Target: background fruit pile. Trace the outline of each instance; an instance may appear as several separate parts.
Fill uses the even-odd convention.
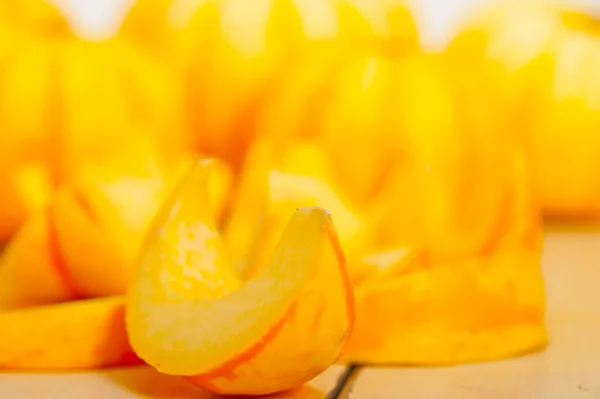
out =
[[[477,11],[444,51],[433,54],[422,51],[414,18],[403,0],[206,1],[138,0],[125,18],[118,35],[106,41],[88,41],[76,36],[60,13],[43,0],[3,0],[0,9],[0,246],[0,369],[82,369],[141,363],[130,344],[125,325],[126,305],[138,309],[159,306],[140,295],[139,265],[155,248],[151,237],[173,230],[161,251],[188,241],[205,256],[208,247],[224,256],[232,269],[216,269],[192,284],[210,301],[270,272],[270,255],[302,231],[323,246],[325,235],[290,219],[297,208],[321,206],[331,211],[335,235],[346,260],[343,273],[327,267],[287,301],[305,312],[284,322],[274,316],[288,307],[277,308],[249,336],[269,331],[272,322],[287,324],[286,335],[273,340],[280,348],[294,341],[300,357],[304,346],[292,339],[326,304],[325,312],[351,314],[323,329],[354,329],[308,372],[286,384],[299,384],[333,362],[449,364],[511,356],[545,346],[543,285],[539,269],[541,227],[539,218],[597,221],[600,209],[600,19],[547,1],[507,1]],[[209,371],[230,359],[222,351],[201,367],[166,365],[169,373],[191,376],[195,383],[223,393],[265,393],[243,379],[223,387]],[[217,245],[196,230],[181,234],[174,223],[197,221],[220,238]],[[181,291],[190,270],[175,272],[171,264],[170,277]],[[135,352],[158,356],[139,335]],[[159,272],[152,271],[154,289],[169,291]],[[269,351],[251,365],[277,364]],[[217,291],[196,283],[202,279],[223,283]],[[173,221],[155,217],[171,210]],[[288,388],[282,381],[268,392]],[[132,332],[142,323],[133,315]],[[235,346],[241,353],[249,348],[238,342]],[[205,186],[199,195],[193,184]]]

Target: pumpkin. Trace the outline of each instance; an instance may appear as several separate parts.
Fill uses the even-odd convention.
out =
[[[283,1],[267,0],[249,3],[243,0],[213,0],[198,2],[139,0],[124,22],[122,34],[133,37],[160,51],[171,51],[182,67],[188,90],[188,101],[199,151],[221,156],[239,167],[247,148],[257,135],[256,118],[263,104],[277,86],[287,83],[291,71],[302,69],[309,63],[312,72],[307,78],[309,84],[322,81],[332,67],[332,61],[358,47],[376,46],[388,51],[399,52],[417,46],[417,35],[414,21],[402,0],[321,0]]]
[[[352,199],[351,208],[357,208],[368,233],[366,248],[362,247],[363,260],[354,258],[353,248],[346,248],[350,275],[354,276],[357,314],[355,328],[343,358],[347,362],[386,364],[451,364],[509,357],[543,347],[546,343],[544,290],[540,267],[541,233],[536,200],[532,192],[527,146],[519,135],[497,129],[495,110],[479,98],[479,82],[462,75],[460,69],[440,62],[440,57],[422,54],[406,57],[364,50],[339,63],[337,73],[310,93],[290,118],[268,118],[280,114],[287,104],[274,98],[265,115],[266,125],[275,147],[274,169],[285,171],[285,158],[295,151],[298,141],[312,143],[323,155],[304,156],[305,162],[319,164],[295,169],[307,174],[316,173],[344,198]],[[290,132],[291,139],[278,140],[277,131]],[[268,209],[273,203],[258,203],[257,208]],[[312,134],[301,138],[308,125]]]
[[[104,42],[86,42],[71,36],[51,36],[39,34],[26,36],[21,44],[12,48],[2,59],[0,119],[0,169],[4,185],[0,199],[0,239],[4,240],[12,235],[27,215],[47,202],[54,186],[62,180],[67,172],[83,162],[98,162],[111,153],[125,137],[137,135],[155,141],[167,154],[182,151],[188,146],[183,142],[187,130],[181,108],[181,86],[176,74],[170,69],[125,40],[111,40]]]
[[[531,141],[535,182],[545,212],[549,217],[572,218],[600,218],[600,137],[597,133],[600,125],[600,20],[578,10],[550,2],[534,1],[527,2],[509,1],[485,9],[473,17],[452,41],[447,51],[448,58],[462,61],[464,74],[481,74],[477,70],[486,70],[482,89],[488,88],[488,96],[507,122],[502,129],[519,131]]]

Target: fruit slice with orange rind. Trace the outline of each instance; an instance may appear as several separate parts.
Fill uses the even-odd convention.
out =
[[[185,156],[162,163],[142,148],[131,156],[117,153],[98,164],[83,165],[66,181],[58,188],[47,209],[37,212],[25,225],[22,230],[10,243],[0,259],[0,309],[6,309],[60,302],[74,299],[124,294],[130,284],[136,256],[151,221],[173,185],[194,160]],[[217,217],[221,214],[232,183],[231,171],[223,163],[215,162],[208,189],[211,212]]]
[[[364,241],[361,236],[364,231],[362,222],[343,204],[332,190],[319,177],[283,173],[273,169],[269,177],[269,197],[265,204],[261,219],[255,231],[255,243],[248,257],[244,277],[249,277],[266,264],[268,258],[277,244],[289,221],[289,217],[298,207],[324,205],[339,217],[340,222],[337,228],[340,241],[351,259],[354,259]]]
[[[184,158],[181,166],[177,164],[161,167],[150,154],[144,153],[136,158],[121,159],[119,154],[102,163],[83,165],[57,192],[50,208],[57,244],[64,263],[68,268],[70,277],[80,294],[85,297],[110,296],[124,293],[132,278],[134,260],[149,225],[177,177],[182,174],[185,167],[191,164],[192,160]]]
[[[314,378],[337,360],[348,337],[354,321],[354,299],[348,278],[345,274],[343,256],[328,212],[321,208],[299,208],[294,215],[267,265],[238,292],[254,285],[263,285],[266,294],[255,294],[252,305],[246,305],[245,317],[256,318],[266,323],[262,328],[262,336],[253,335],[256,343],[221,366],[205,375],[192,377],[191,381],[219,394],[268,394],[296,387]],[[281,288],[267,293],[274,280]],[[273,295],[273,306],[266,309],[264,303]],[[274,312],[259,318],[257,306],[261,306],[261,313]],[[223,307],[228,310],[233,301]],[[282,316],[280,306],[286,309]],[[311,330],[310,337],[305,333]]]
[[[63,265],[58,257],[56,244],[51,227],[50,219],[47,211],[39,211],[32,215],[13,238],[4,250],[0,259],[0,310],[12,309],[61,302],[76,299],[77,294],[65,277]]]
[[[322,154],[315,142],[303,141],[294,142],[289,148],[281,149],[272,141],[266,139],[258,141],[250,150],[244,170],[240,178],[240,185],[225,232],[226,244],[232,255],[235,266],[243,279],[247,279],[263,266],[285,228],[292,213],[299,207],[312,206],[321,206],[329,209],[336,218],[336,228],[339,238],[351,266],[354,259],[362,255],[362,251],[368,244],[367,233],[357,212],[349,207],[347,203],[330,184],[329,176]]]
[[[544,321],[545,313],[545,296],[542,273],[540,269],[541,257],[542,233],[536,205],[530,189],[531,185],[524,154],[519,152],[512,157],[511,168],[513,174],[506,197],[506,205],[497,210],[498,221],[487,234],[485,251],[461,258],[423,250],[402,267],[392,266],[359,285],[355,291],[357,312],[355,329],[342,358],[344,362],[434,365],[451,364],[507,358],[541,349],[548,343]]]
[[[268,176],[277,163],[276,153],[278,149],[274,141],[268,140],[259,140],[250,149],[244,165],[238,178],[238,182],[235,193],[223,232],[223,236],[231,262],[240,276],[245,279],[253,272],[249,266],[249,256],[256,244],[254,238],[257,230],[265,207],[269,181]]]
[[[296,387],[309,380],[330,366],[339,356],[353,323],[353,296],[346,276],[343,257],[329,213],[321,208],[302,208],[295,213],[267,265],[245,283],[240,280],[228,260],[211,216],[206,209],[206,183],[209,173],[206,161],[197,165],[183,181],[159,215],[142,252],[139,272],[130,292],[126,312],[127,327],[132,345],[138,355],[159,371],[168,374],[187,376],[191,382],[221,394],[268,394]],[[311,329],[310,337],[305,333]]]
[[[142,148],[133,159],[121,153],[104,163],[85,165],[70,182],[58,191],[51,208],[59,249],[74,284],[84,297],[94,297],[124,294],[132,279],[135,259],[152,220],[173,186],[194,161],[190,156],[164,161],[157,155]],[[211,211],[219,217],[231,183],[230,172],[224,164],[215,161],[208,192]],[[90,259],[89,253],[97,254]]]
[[[7,370],[35,371],[66,370],[81,370],[138,364],[142,363],[130,347],[124,324],[125,301],[123,297],[87,300],[9,311],[0,313],[0,369]]]
[[[49,170],[43,163],[34,161],[30,162],[23,162],[17,165],[5,166],[0,175],[0,179],[5,182],[0,200],[1,205],[0,222],[0,245],[10,239],[18,230],[28,216],[42,209],[49,201],[54,188],[54,182]]]
[[[56,246],[56,251],[66,278],[79,297],[93,297],[123,294],[131,278],[131,258],[122,248],[129,244],[112,235],[96,205],[102,201],[105,209],[116,213],[115,209],[105,196],[97,198],[82,193],[78,186],[64,185],[57,190],[55,197],[50,207],[50,220],[52,232],[52,238]]]
[[[354,363],[440,365],[507,358],[543,348],[548,341],[544,324],[544,296],[543,283],[539,268],[539,251],[516,248],[511,252],[494,254],[488,257],[458,263],[442,264],[386,281],[381,280],[356,287],[356,324],[341,361]]]

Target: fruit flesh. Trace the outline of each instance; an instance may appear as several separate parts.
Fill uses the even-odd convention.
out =
[[[340,268],[327,266],[341,263],[340,250],[332,240],[332,245],[327,243],[316,266],[321,268],[301,292],[286,314],[262,337],[261,342],[242,355],[206,375],[191,378],[192,381],[215,392],[226,394],[262,394],[298,386],[315,377],[336,361],[349,333],[349,327],[353,322],[352,310],[347,309],[353,300],[349,292],[347,279],[340,275]],[[291,263],[277,259],[278,253],[276,249],[272,260],[291,267],[283,272],[298,276]],[[291,236],[284,234],[281,242],[290,240]],[[259,273],[256,279],[265,278],[267,273]],[[305,237],[311,233],[303,229],[301,237]],[[310,337],[305,336],[308,328],[312,331]],[[293,226],[297,221],[292,219],[289,226]],[[325,294],[320,287],[328,287]],[[295,236],[293,240],[306,239]]]
[[[41,211],[32,215],[9,244],[3,251],[0,261],[0,310],[12,309],[61,302],[76,299],[78,296],[72,285],[65,278],[64,270],[61,265],[48,211]]]
[[[55,191],[51,201],[30,217],[0,257],[0,309],[55,303],[75,299],[120,295],[125,293],[132,279],[134,261],[148,226],[174,182],[192,162],[191,158],[183,157],[167,162],[161,162],[161,157],[141,145],[126,146],[122,147],[102,163],[81,165]],[[215,213],[220,214],[230,183],[227,170],[220,164],[209,189],[211,210]]]
[[[355,330],[342,358],[344,362],[435,365],[460,363],[510,357],[542,348],[547,344],[547,338],[544,323],[544,303],[543,282],[537,268],[539,257],[535,250],[515,249],[512,253],[498,254],[472,261],[446,265],[438,264],[434,270],[430,268],[383,282],[358,287],[356,291],[357,311],[357,322]],[[382,326],[389,333],[373,333],[371,329],[375,325]]]
[[[17,370],[78,370],[138,364],[142,364],[130,347],[124,324],[125,301],[123,297],[79,301],[62,304],[28,308],[0,313],[0,369]]]
[[[540,266],[541,250],[541,232],[535,200],[532,194],[526,159],[522,152],[516,150],[509,158],[510,179],[506,183],[508,200],[495,211],[502,223],[488,225],[485,249],[459,258],[426,247],[413,258],[405,258],[409,263],[391,263],[356,288],[357,319],[354,331],[345,349],[342,361],[378,364],[407,364],[430,365],[455,364],[512,357],[544,348],[548,340],[545,325],[545,294]],[[460,231],[451,236],[459,238]]]
[[[281,152],[276,151],[277,144],[269,139],[260,140],[251,149],[245,165],[244,171],[240,177],[240,185],[225,232],[225,242],[233,257],[234,264],[243,279],[249,278],[266,263],[289,220],[289,216],[299,207],[312,206],[321,206],[330,210],[336,219],[336,230],[345,252],[346,257],[351,261],[368,245],[363,221],[359,217],[356,211],[348,206],[348,202],[337,193],[329,182],[329,176],[317,144],[310,141],[294,143],[294,147]]]
[[[267,265],[249,280],[243,283],[229,264],[213,220],[206,210],[205,183],[208,177],[206,164],[199,164],[186,177],[156,220],[140,260],[140,269],[130,293],[127,308],[127,325],[132,344],[139,356],[162,373],[187,376],[194,383],[222,394],[266,394],[296,387],[327,368],[340,354],[348,332],[353,324],[352,297],[344,267],[343,256],[328,212],[321,208],[302,208],[295,213]],[[307,339],[305,330],[314,323],[322,323],[324,328],[316,330],[316,338]],[[331,291],[318,289],[327,284],[331,285]]]

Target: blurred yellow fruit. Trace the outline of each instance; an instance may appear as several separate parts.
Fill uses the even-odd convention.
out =
[[[600,140],[597,133],[600,125],[600,21],[592,15],[563,4],[545,1],[519,1],[511,0],[485,9],[470,20],[450,45],[447,55],[463,65],[463,74],[487,74],[487,80],[481,86],[502,113],[502,129],[522,132],[531,139],[537,188],[546,214],[555,217],[600,217],[600,183],[597,178],[600,172]]]
[[[499,218],[495,211],[504,199],[507,169],[501,167],[505,152],[516,136],[507,134],[494,140],[489,139],[498,129],[494,123],[495,113],[479,100],[479,82],[454,79],[455,71],[439,65],[439,57],[422,54],[399,55],[366,50],[357,52],[339,63],[336,74],[291,108],[277,97],[268,107],[262,127],[265,135],[272,138],[277,151],[284,152],[296,146],[297,140],[307,132],[322,149],[323,166],[334,188],[350,201],[350,205],[369,215],[370,231],[376,235],[377,250],[387,250],[413,244],[448,252],[471,254],[484,245],[485,238]],[[279,117],[295,113],[291,118]]]
[[[389,253],[372,261],[380,269],[356,287],[356,322],[354,331],[342,357],[341,362],[376,364],[399,364],[442,365],[507,358],[542,349],[547,343],[545,324],[545,294],[540,266],[541,256],[541,231],[524,154],[515,151],[503,165],[511,171],[510,182],[506,187],[507,200],[494,210],[502,222],[487,232],[488,243],[483,251],[452,258],[426,247],[421,251],[408,250]],[[470,202],[453,206],[464,209],[472,206]],[[447,237],[451,242],[456,233],[450,231]]]
[[[81,163],[99,162],[111,155],[123,140],[138,137],[158,145],[165,154],[183,152],[189,145],[185,142],[188,132],[183,114],[181,85],[177,76],[170,68],[123,40],[90,43],[68,36],[31,35],[13,50],[10,57],[0,58],[4,81],[0,111],[3,127],[0,133],[0,174],[5,185],[0,196],[0,240],[5,240],[12,235],[29,213],[46,203],[52,188]]]
[[[403,0],[325,0],[280,1],[268,0],[249,3],[243,0],[215,0],[200,2],[139,0],[124,23],[123,34],[135,37],[155,48],[164,46],[164,37],[169,36],[166,47],[171,48],[182,66],[188,89],[188,98],[199,150],[221,156],[237,166],[241,165],[244,153],[257,134],[256,121],[264,102],[279,85],[287,84],[291,72],[311,63],[308,84],[323,81],[332,70],[333,61],[359,47],[380,47],[393,52],[416,47],[417,37],[415,25]]]
[[[511,172],[507,156],[516,145],[517,135],[497,130],[492,110],[479,100],[479,82],[466,79],[458,79],[453,71],[441,64],[436,56],[426,55],[403,60],[395,65],[395,73],[399,81],[398,85],[399,99],[394,102],[395,110],[389,111],[396,116],[399,131],[393,147],[395,158],[382,183],[383,189],[375,199],[371,214],[378,236],[376,240],[384,247],[396,247],[400,242],[414,245],[451,257],[460,257],[483,253],[487,245],[490,235],[502,221],[501,210],[510,192]],[[390,207],[394,207],[395,212],[389,212]]]
[[[264,108],[263,117],[259,123],[261,134],[270,137],[277,143],[279,151],[287,151],[287,147],[295,147],[298,139],[309,138],[317,141],[321,148],[324,172],[330,175],[332,182],[356,207],[367,207],[381,190],[384,181],[392,165],[399,156],[398,152],[401,147],[401,127],[397,108],[403,96],[402,78],[398,65],[404,61],[405,57],[368,49],[359,50],[339,60],[327,79],[311,77],[311,83],[303,76],[310,72],[311,64],[289,76],[289,82],[282,84]],[[305,159],[307,165],[315,161]]]
[[[38,211],[30,216],[18,232],[4,249],[0,258],[0,310],[14,309],[52,303],[56,303],[76,299],[77,295],[65,275],[64,265],[59,258],[50,219],[47,211]]]
[[[3,185],[0,197],[0,244],[14,233],[26,215],[32,212],[48,200],[54,182],[46,164],[37,159],[26,159],[17,163],[13,162],[13,143],[9,129],[4,122],[0,134],[0,179]],[[64,39],[72,35],[67,22],[57,10],[44,0],[7,0],[0,3],[0,66],[9,65],[26,44],[36,40],[42,41],[47,38]],[[24,132],[19,132],[22,141],[26,147],[35,139],[43,142],[43,132],[39,132],[37,137],[26,137]],[[8,87],[27,84],[27,78],[23,81],[4,84]],[[3,93],[2,102],[13,101]],[[29,116],[29,110],[25,108],[24,114]],[[34,77],[34,84],[38,83]],[[3,151],[6,147],[10,151]]]
[[[279,119],[267,126],[277,154],[293,153],[304,128],[308,130],[319,151],[303,151],[292,164],[310,176],[326,176],[336,194],[349,199],[347,209],[358,209],[358,218],[367,234],[359,238],[368,245],[342,244],[345,249],[358,247],[362,256],[348,266],[358,293],[356,329],[345,352],[343,360],[362,363],[457,363],[511,356],[545,346],[543,282],[540,267],[540,226],[531,184],[526,145],[517,132],[499,129],[495,108],[481,99],[480,82],[441,62],[440,56],[423,54],[399,55],[361,50],[340,63],[337,73],[311,96],[307,96],[292,119]],[[276,141],[276,131],[286,132],[289,139]],[[495,322],[487,317],[496,310],[503,313]],[[278,101],[270,109],[277,116]],[[325,101],[313,101],[323,92]],[[472,301],[471,312],[462,308]],[[260,232],[261,225],[255,222],[253,229]],[[264,163],[269,157],[264,154],[258,158]],[[298,189],[303,186],[296,181],[291,187]]]
[[[291,213],[300,207],[311,206],[321,206],[327,208],[335,218],[340,240],[349,263],[349,272],[353,280],[353,263],[368,246],[368,233],[357,211],[351,207],[346,199],[339,195],[331,184],[329,176],[323,168],[324,161],[316,143],[294,142],[285,152],[273,152],[277,148],[269,139],[260,139],[251,147],[239,180],[236,196],[231,208],[224,235],[226,244],[234,264],[243,279],[249,278],[264,266],[286,227]]]
[[[0,259],[0,309],[9,309],[58,302],[75,299],[124,294],[130,282],[136,255],[156,212],[176,182],[192,162],[192,158],[164,159],[150,149],[141,145],[129,148],[123,141],[120,153],[101,163],[83,164],[60,185],[47,208],[34,214],[11,241]],[[226,168],[217,170],[218,183],[211,186],[211,197],[206,200],[214,207],[209,211],[219,214],[225,197]]]
[[[54,371],[81,370],[139,364],[143,363],[134,353],[129,344],[124,322],[125,302],[123,297],[113,297],[22,309],[0,313],[0,370],[21,371]]]
[[[394,278],[382,279],[376,282],[359,285],[356,290],[356,323],[354,332],[342,358],[343,362],[375,364],[399,364],[442,365],[507,358],[542,349],[548,343],[544,324],[544,298],[543,283],[539,269],[539,249],[518,248],[512,252],[500,253],[491,256],[458,263],[440,263]]]

